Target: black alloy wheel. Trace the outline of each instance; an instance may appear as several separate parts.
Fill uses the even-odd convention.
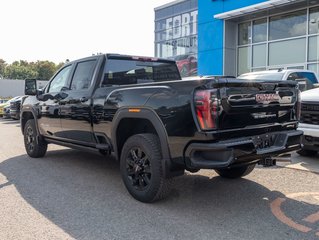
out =
[[[28,120],[24,128],[24,142],[26,151],[29,156],[35,158],[43,157],[46,153],[47,149],[47,144],[42,138],[38,138],[37,132],[34,119],[29,119],[31,120]]]
[[[130,194],[136,199],[142,202],[150,203],[163,198],[169,193],[172,178],[165,178],[164,173],[164,165],[162,159],[160,143],[158,137],[153,134],[138,134],[130,137],[125,143],[122,149],[120,164],[122,178],[125,185]]]
[[[128,178],[134,188],[140,191],[146,190],[149,185],[150,185],[151,177],[151,165],[149,159],[149,158],[145,152],[139,147],[135,147],[130,150],[129,154],[126,159],[126,168],[128,176]]]

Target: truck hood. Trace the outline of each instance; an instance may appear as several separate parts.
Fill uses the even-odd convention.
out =
[[[301,93],[301,101],[317,101],[318,103],[319,99],[319,88],[314,88],[316,89],[310,89],[312,90],[305,91]]]

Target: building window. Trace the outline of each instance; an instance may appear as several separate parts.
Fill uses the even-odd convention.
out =
[[[308,70],[310,70],[316,72],[318,75],[319,69],[319,64],[317,63],[315,64],[308,64]]]
[[[258,44],[260,45],[255,45],[252,47],[253,51],[253,56],[252,67],[262,67],[266,66],[266,44]]]
[[[306,33],[307,11],[308,10],[303,10],[299,11],[283,15],[272,17],[270,17],[269,32],[269,40],[274,40],[294,37],[301,36],[306,34]]]
[[[161,9],[155,11],[155,57],[167,58],[176,60],[179,69],[181,73],[182,77],[197,75],[197,55],[198,51],[197,28],[197,16],[198,12],[197,7],[197,0],[185,0],[185,1],[177,3],[165,8]]]
[[[308,51],[308,61],[310,62],[315,61],[319,61],[319,47],[318,49],[319,41],[319,36],[311,36],[310,38],[309,36]]]
[[[251,65],[251,56],[250,47],[242,47],[238,48],[238,75],[245,73],[250,71]]]
[[[266,18],[264,19],[253,21],[253,43],[256,43],[263,42],[267,41],[267,20]]]
[[[238,23],[237,69],[237,74],[239,75],[246,72],[262,70],[269,70],[282,68],[286,69],[299,68],[312,70],[319,73],[319,6],[314,7],[274,16],[270,16],[265,18],[253,20],[249,22]]]
[[[302,38],[300,39],[296,39],[269,43],[269,65],[281,65],[288,64],[303,63],[305,62],[306,42],[306,38]]]
[[[239,45],[246,45],[250,43],[251,37],[251,23],[249,22],[245,23],[243,23],[239,24],[238,34],[239,32],[238,41]]]
[[[311,9],[310,8],[309,25],[309,34],[318,34],[319,32],[319,7],[316,7]]]

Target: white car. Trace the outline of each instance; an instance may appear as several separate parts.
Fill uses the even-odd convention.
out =
[[[291,80],[298,81],[300,90],[303,91],[311,89],[315,87],[318,87],[318,80],[317,76],[315,72],[309,70],[293,69],[287,69],[287,70],[280,69],[278,70],[273,70],[263,71],[251,72],[243,74],[239,76],[238,75],[238,79],[242,79],[251,80],[255,79],[266,80]]]
[[[317,89],[312,89],[301,93],[301,117],[299,126],[298,130],[302,130],[304,132],[303,139],[303,146],[302,150],[298,151],[299,154],[303,156],[312,156],[316,155],[319,150],[319,88],[315,88]]]

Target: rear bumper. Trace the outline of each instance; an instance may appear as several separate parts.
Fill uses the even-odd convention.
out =
[[[263,135],[246,137],[227,140],[214,143],[192,143],[186,148],[185,157],[186,166],[191,169],[215,169],[228,167],[234,165],[244,164],[268,157],[275,156],[279,154],[300,149],[301,145],[301,137],[304,132],[297,130],[292,130],[288,131],[272,132]]]

